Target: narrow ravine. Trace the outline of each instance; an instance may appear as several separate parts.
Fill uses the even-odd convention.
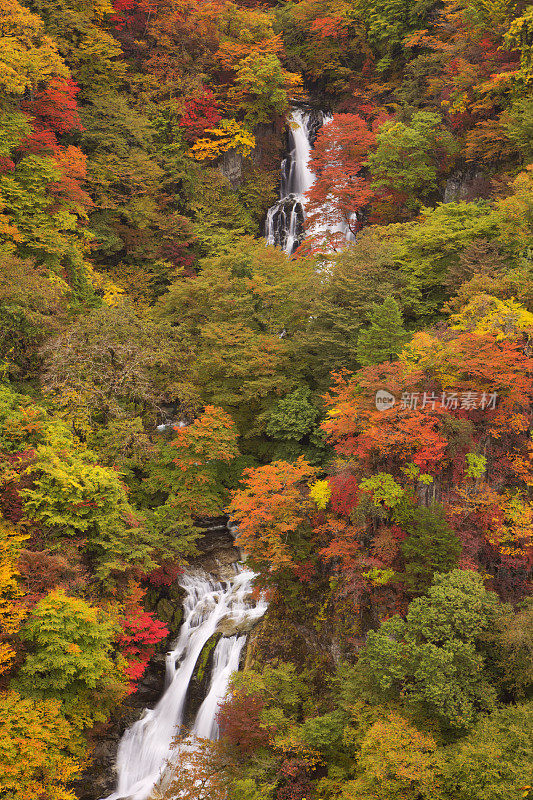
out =
[[[190,730],[186,748],[194,747],[194,737],[216,739],[218,735],[217,712],[221,701],[227,693],[231,674],[237,670],[250,626],[264,614],[267,605],[262,601],[251,603],[251,593],[254,574],[236,563],[234,576],[222,582],[203,570],[194,570],[182,576],[180,584],[185,593],[183,623],[177,640],[166,660],[166,689],[154,709],[147,709],[139,720],[126,730],[120,742],[116,759],[117,789],[104,800],[147,800],[156,784],[163,786],[168,784],[172,775],[173,742],[184,721],[189,687],[199,658],[205,645],[216,633],[223,633],[214,650],[209,687]],[[323,111],[299,108],[293,109],[288,119],[288,152],[281,165],[280,200],[267,213],[265,235],[268,243],[281,248],[290,256],[300,244],[305,234],[305,220],[306,192],[312,187],[315,177],[309,166],[312,148],[318,131],[332,119]],[[340,222],[333,230],[341,230]]]
[[[199,657],[208,640],[218,632],[223,633],[215,649],[208,692],[196,716],[190,736],[216,739],[218,735],[217,713],[220,702],[227,693],[231,674],[238,669],[240,658],[250,627],[265,613],[266,603],[261,600],[255,603],[251,599],[254,573],[235,563],[235,575],[228,579],[220,581],[204,571],[196,570],[183,575],[179,582],[185,591],[183,624],[177,640],[166,661],[166,690],[153,710],[146,710],[141,718],[125,732],[120,742],[117,757],[117,788],[106,800],[147,800],[155,784],[172,766],[172,743],[183,722],[188,690]]]

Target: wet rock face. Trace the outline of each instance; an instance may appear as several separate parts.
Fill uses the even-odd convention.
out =
[[[286,251],[290,232],[296,241],[300,241],[304,235],[304,211],[301,198],[293,194],[279,201],[272,216],[273,240],[272,244]],[[291,232],[291,222],[293,230]]]
[[[198,659],[188,690],[185,707],[184,726],[187,729],[191,727],[195,719],[199,709],[209,689],[210,676],[212,670],[214,654],[215,649],[222,634],[218,632],[210,638],[204,647]]]
[[[282,143],[282,137],[276,125],[271,123],[259,123],[253,130],[256,143],[250,155],[251,160],[257,165],[270,170],[276,170],[280,158]],[[217,163],[218,170],[229,182],[235,189],[242,183],[245,166],[245,160],[242,155],[233,149],[222,154]]]
[[[76,797],[80,800],[93,800],[105,797],[111,793],[115,786],[114,775],[110,767],[114,760],[120,736],[118,732],[109,734],[99,742],[93,756],[93,761],[90,771],[90,775],[72,783],[72,788]]]
[[[312,148],[314,146],[318,133],[324,122],[324,111],[314,108],[310,108],[309,111],[308,126],[309,140]]]
[[[200,555],[190,561],[191,567],[198,567],[222,579],[227,577],[228,572],[233,573],[232,564],[240,558],[240,552],[234,543],[234,539],[228,527],[228,519],[225,515],[220,517],[200,519],[197,523],[199,530],[203,532],[203,537],[197,543]]]
[[[169,636],[159,644],[159,649],[166,651],[171,641],[175,639],[178,634],[182,619],[182,608],[183,592],[180,586],[176,583],[169,586],[151,587],[147,590],[144,600],[144,604],[147,610],[155,613],[158,619],[166,625],[169,630]]]
[[[224,153],[218,165],[218,168],[222,175],[227,178],[231,185],[235,187],[239,185],[242,179],[243,161],[242,155],[232,150]]]

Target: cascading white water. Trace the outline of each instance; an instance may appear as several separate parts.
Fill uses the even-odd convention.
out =
[[[312,129],[310,112],[305,112],[300,109],[295,109],[291,114],[290,121],[290,133],[293,145],[291,149],[289,171],[286,183],[286,193],[295,195],[302,198],[313,184],[315,177],[309,166],[309,162],[312,148],[311,141],[311,135]]]
[[[306,111],[295,107],[288,118],[289,155],[281,163],[280,198],[277,203],[268,209],[265,226],[265,237],[268,244],[278,246],[287,253],[291,255],[304,238],[305,212],[308,191],[314,184],[315,174],[308,168],[314,139],[320,127],[330,123],[333,116],[319,111]],[[314,224],[310,232],[314,236],[326,240],[337,234],[341,234],[341,239],[346,243],[355,239],[346,221],[340,220],[338,222]]]
[[[238,571],[231,580],[219,582],[201,571],[184,574],[180,582],[186,593],[184,604],[184,621],[174,648],[166,657],[166,690],[154,709],[145,711],[142,717],[126,731],[120,743],[117,758],[118,787],[106,800],[146,800],[171,759],[173,739],[182,724],[188,688],[199,656],[204,646],[222,624],[237,632],[247,630],[252,623],[264,614],[267,605],[261,600],[254,605],[250,600],[254,573],[248,570]],[[218,706],[227,691],[231,674],[238,668],[240,655],[246,640],[246,634],[220,638],[215,650],[209,691],[196,717],[191,733],[197,737],[215,738],[219,735],[216,717]]]
[[[296,108],[291,112],[288,122],[289,154],[282,162],[281,169],[280,200],[268,210],[265,228],[265,237],[268,244],[277,246],[290,254],[296,249],[302,237],[305,214],[306,193],[313,184],[315,177],[308,165],[311,152],[313,135],[323,120],[323,115]]]
[[[197,714],[192,730],[192,735],[201,738],[217,739],[219,731],[217,721],[217,712],[220,702],[225,696],[232,673],[238,669],[240,656],[246,640],[246,635],[241,636],[223,637],[218,643],[214,653],[211,683],[207,694]]]

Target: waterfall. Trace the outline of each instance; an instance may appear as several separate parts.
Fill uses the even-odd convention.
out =
[[[290,113],[288,130],[289,150],[288,156],[281,163],[280,199],[275,205],[268,209],[265,228],[265,237],[268,244],[278,246],[286,252],[292,254],[303,237],[306,198],[305,194],[313,184],[315,177],[308,166],[313,142],[317,131],[323,123],[324,115],[320,112],[305,111],[297,107]]]
[[[246,636],[223,637],[218,643],[214,655],[211,682],[208,693],[199,710],[192,729],[192,734],[200,738],[217,739],[219,731],[216,716],[220,702],[225,696],[231,675],[238,669],[241,652],[246,641]]]
[[[267,244],[279,247],[287,253],[292,254],[304,238],[306,194],[315,181],[315,176],[309,167],[311,152],[318,129],[332,121],[332,116],[324,112],[293,108],[288,120],[288,155],[281,163],[280,198],[277,203],[268,209],[265,224],[265,237]],[[335,223],[314,225],[310,233],[318,237],[322,236],[326,239],[336,234],[340,234],[342,242],[347,243],[355,239],[346,222],[340,220]]]
[[[146,800],[172,758],[172,742],[183,721],[188,688],[199,656],[208,640],[220,629],[227,631],[230,625],[232,635],[220,638],[215,650],[209,690],[198,712],[191,733],[202,738],[218,738],[216,715],[219,704],[226,694],[232,672],[238,669],[240,655],[246,640],[245,631],[265,613],[266,605],[262,600],[254,605],[250,599],[254,573],[248,570],[238,571],[230,580],[219,582],[205,572],[197,571],[183,575],[179,583],[185,591],[184,618],[178,639],[166,660],[166,689],[154,710],[146,710],[141,718],[125,732],[120,742],[117,757],[117,789],[106,800]]]

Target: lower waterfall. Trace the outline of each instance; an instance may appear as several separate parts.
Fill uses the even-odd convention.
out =
[[[240,657],[249,627],[265,613],[266,604],[262,599],[254,604],[251,600],[254,573],[236,566],[236,574],[227,580],[219,581],[202,571],[187,572],[179,581],[186,594],[184,602],[184,618],[178,639],[166,658],[166,690],[154,709],[145,711],[142,717],[125,732],[120,742],[117,757],[117,789],[105,800],[147,800],[155,784],[172,763],[172,743],[183,721],[188,689],[196,664],[204,646],[217,631],[229,632],[233,635],[222,636],[215,649],[210,684],[207,694],[196,716],[191,732],[193,736],[216,739],[219,735],[216,717],[219,704],[227,692],[231,674],[238,669]]]

